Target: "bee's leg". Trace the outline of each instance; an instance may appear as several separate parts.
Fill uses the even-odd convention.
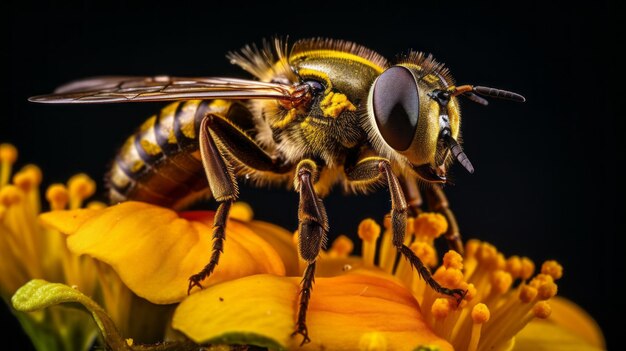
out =
[[[428,205],[428,208],[441,214],[445,217],[448,223],[448,229],[444,235],[448,243],[449,248],[463,255],[464,249],[458,224],[455,215],[449,207],[449,203],[447,197],[439,184],[432,184],[426,188],[426,197]]]
[[[221,253],[223,252],[223,242],[225,239],[225,227],[231,205],[235,201],[238,196],[238,189],[235,177],[230,164],[221,154],[209,129],[209,124],[213,120],[214,116],[208,115],[203,118],[200,126],[199,135],[199,142],[201,158],[210,189],[215,199],[219,205],[214,217],[212,254],[209,262],[199,273],[192,275],[189,279],[188,294],[194,286],[202,288],[201,282],[213,272],[219,261]]]
[[[236,160],[251,169],[270,172],[278,174],[288,172],[288,165],[282,165],[272,158],[241,130],[232,123],[228,121],[228,117],[212,114],[203,117],[199,131],[199,141],[201,157],[204,168],[212,194],[219,205],[214,218],[213,239],[213,247],[210,261],[199,273],[192,275],[189,279],[188,293],[195,286],[202,288],[200,282],[210,275],[218,264],[220,256],[223,251],[223,243],[225,239],[225,229],[229,211],[232,204],[238,197],[238,188],[233,168],[229,160],[222,155],[227,154],[233,156],[231,160]]]
[[[299,250],[301,258],[307,262],[308,264],[303,276],[299,302],[299,309],[296,324],[296,329],[292,335],[301,334],[303,338],[301,345],[310,342],[306,322],[306,315],[313,285],[317,257],[323,245],[325,245],[326,237],[329,229],[326,212],[322,202],[315,192],[313,185],[318,175],[317,165],[311,160],[303,160],[297,166],[294,184],[300,198],[298,214],[299,224],[298,232],[299,236]]]
[[[391,165],[387,159],[376,157],[368,157],[358,162],[359,163],[347,169],[348,180],[364,183],[370,182],[372,185],[380,181],[386,182],[390,192],[392,205],[391,216],[391,221],[393,238],[392,242],[397,249],[409,262],[418,272],[421,277],[436,291],[442,294],[451,296],[456,298],[458,303],[462,300],[466,292],[460,289],[451,289],[441,286],[432,276],[430,271],[415,254],[411,249],[404,244],[408,206],[403,193],[399,180],[393,172]]]
[[[403,192],[407,198],[407,202],[409,211],[409,215],[416,216],[422,212],[423,199],[417,185],[417,183],[415,180],[405,179],[401,179],[401,183]]]

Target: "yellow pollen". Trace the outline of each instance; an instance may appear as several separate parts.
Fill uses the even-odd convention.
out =
[[[549,299],[553,297],[557,294],[558,290],[558,286],[554,283],[552,282],[548,282],[546,283],[541,285],[537,290],[538,292],[538,296],[540,300],[545,300]]]
[[[2,143],[1,145],[0,143],[0,162],[10,164],[14,164],[17,159],[18,155],[18,151],[16,147],[11,144],[6,143]]]
[[[341,93],[329,92],[322,100],[320,103],[320,107],[325,117],[330,117],[335,118],[339,116],[344,110],[352,111],[356,111],[356,107],[348,100],[347,96]]]
[[[8,183],[12,170],[12,166],[17,159],[18,153],[17,149],[11,144],[4,143],[0,145],[0,188]]]
[[[372,219],[368,218],[361,221],[358,227],[358,236],[364,241],[369,241],[367,242],[375,241],[380,234],[381,230],[380,226]]]
[[[333,242],[330,251],[330,255],[333,257],[340,257],[344,258],[350,255],[354,248],[354,244],[351,239],[344,235],[339,235]]]
[[[488,321],[490,317],[490,312],[487,306],[483,302],[475,305],[472,309],[471,313],[471,317],[473,321],[470,340],[467,350],[470,351],[475,351],[477,350],[481,335],[482,324]]]
[[[513,279],[510,273],[500,270],[493,272],[491,277],[492,293],[502,294],[508,291],[512,284]]]
[[[447,230],[448,224],[444,216],[438,213],[421,213],[414,221],[414,232],[416,237],[425,239],[430,240],[437,238]]]
[[[437,264],[437,256],[435,251],[433,247],[427,243],[421,242],[415,242],[410,245],[410,249],[416,254],[425,265],[432,267]]]
[[[535,288],[529,285],[525,285],[523,286],[522,286],[519,293],[519,297],[522,302],[527,303],[532,302],[530,301],[534,300],[538,293],[537,288]]]
[[[511,276],[515,279],[519,278],[521,276],[522,268],[522,262],[519,256],[512,256],[507,259],[505,266],[505,270],[510,273]]]
[[[552,312],[551,307],[548,302],[544,301],[540,301],[534,306],[532,311],[534,316],[537,318],[544,319],[548,318]]]
[[[252,220],[254,215],[252,207],[248,204],[244,202],[237,202],[233,204],[229,213],[230,218],[232,218],[244,222],[248,222]]]
[[[553,283],[554,279],[550,275],[544,274],[537,274],[529,283],[529,285],[534,286],[532,287],[538,288],[542,285],[546,283]]]
[[[553,260],[550,260],[543,263],[541,269],[541,273],[549,275],[555,280],[557,280],[561,278],[563,274],[563,268],[557,261]]]
[[[272,127],[280,129],[282,129],[295,120],[297,116],[297,111],[294,107],[287,112],[283,118],[277,121],[272,124]]]
[[[7,207],[18,204],[21,202],[23,195],[19,188],[13,185],[8,185],[0,189],[0,205]]]
[[[89,177],[85,174],[77,174],[70,178],[68,182],[68,189],[70,197],[70,208],[73,209],[80,208],[82,204],[82,201],[94,194],[96,189],[96,185],[94,181]]]
[[[65,209],[69,201],[69,195],[66,187],[62,184],[54,184],[49,186],[46,192],[46,198],[50,204],[51,210],[61,210]]]
[[[521,260],[522,267],[521,271],[521,275],[520,277],[525,280],[530,278],[533,274],[535,270],[535,265],[533,261],[526,257],[523,257]]]
[[[447,317],[451,310],[450,303],[450,301],[446,298],[436,298],[431,307],[431,312],[433,316],[437,319],[442,319]]]
[[[447,268],[463,269],[463,257],[458,253],[456,251],[450,250],[444,255],[443,260],[443,265]]]
[[[473,322],[473,323],[480,324],[484,323],[488,321],[490,317],[490,311],[488,307],[486,305],[482,303],[478,303],[472,308],[471,315]]]
[[[466,284],[468,283],[464,283],[459,286],[460,289],[466,291],[465,298],[464,296],[464,301],[471,301],[477,294],[477,290],[474,284],[472,283]]]
[[[14,184],[19,188],[26,193],[30,191],[33,187],[34,185],[33,180],[29,175],[24,172],[17,172],[13,177],[13,184]]]
[[[41,169],[36,165],[32,164],[28,164],[22,168],[22,172],[26,172],[28,174],[33,178],[33,182],[38,185],[42,183],[43,175]]]
[[[434,273],[434,278],[443,285],[449,287],[457,287],[463,280],[463,274],[461,270],[453,268],[446,269],[446,268],[442,266]]]
[[[498,254],[497,249],[493,245],[486,243],[482,243],[477,252],[476,257],[479,263],[487,269],[491,270],[497,268],[498,264]]]

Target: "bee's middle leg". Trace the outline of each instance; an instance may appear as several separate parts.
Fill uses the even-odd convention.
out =
[[[353,182],[366,183],[375,183],[383,180],[387,185],[390,192],[392,205],[391,214],[392,242],[397,249],[409,262],[418,272],[421,277],[426,281],[429,286],[439,293],[456,298],[459,303],[462,300],[466,292],[460,289],[452,289],[444,287],[433,278],[432,274],[428,268],[410,248],[404,244],[408,207],[403,191],[397,176],[393,173],[391,165],[387,159],[378,157],[367,157],[357,163],[353,166],[347,169],[347,176],[349,180]]]
[[[294,182],[295,188],[299,193],[300,198],[298,215],[299,221],[299,226],[298,230],[299,238],[299,250],[301,258],[305,260],[308,264],[303,276],[299,302],[299,307],[296,324],[296,329],[292,335],[301,334],[303,338],[301,345],[310,342],[308,331],[306,324],[306,316],[313,285],[317,257],[321,249],[325,244],[326,239],[329,228],[327,218],[326,211],[322,202],[315,192],[313,185],[318,175],[317,165],[311,160],[303,160],[298,165],[296,169],[296,176]]]

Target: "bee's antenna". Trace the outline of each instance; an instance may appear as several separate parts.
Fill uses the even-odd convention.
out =
[[[479,95],[501,99],[510,100],[518,102],[524,102],[526,101],[525,97],[520,94],[513,92],[494,88],[481,86],[464,85],[462,86],[453,86],[448,88],[447,91],[450,92],[451,96],[455,96],[462,95],[473,101],[482,105],[487,105],[488,101],[477,95]]]

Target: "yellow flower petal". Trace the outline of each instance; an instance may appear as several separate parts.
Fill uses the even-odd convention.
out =
[[[515,345],[512,350],[515,351],[599,351],[606,349],[593,345],[576,333],[561,326],[548,321],[539,320],[529,323],[515,338]]]
[[[552,339],[552,332],[556,333],[554,339],[556,343],[557,336],[565,346],[567,342],[574,343],[574,346],[578,345],[588,345],[584,350],[605,350],[604,337],[600,328],[587,312],[569,300],[561,297],[550,298],[550,305],[552,312],[547,320],[538,320],[531,323],[518,335],[518,344],[527,342],[526,339],[534,338],[543,340],[548,338]],[[562,349],[554,346],[554,350],[560,350]]]
[[[249,228],[260,236],[274,248],[281,258],[286,268],[286,275],[291,276],[299,276],[298,263],[299,258],[297,252],[297,248],[293,241],[293,233],[290,232],[276,225],[269,223],[255,220],[245,223]]]
[[[68,246],[75,254],[87,254],[112,266],[126,285],[139,296],[159,305],[177,302],[187,296],[188,277],[200,271],[209,260],[212,246],[211,236],[212,232],[213,213],[201,211],[178,214],[170,210],[139,202],[126,202],[101,210],[55,211],[41,215],[42,221],[60,231],[69,234]],[[253,274],[267,273],[285,275],[285,268],[277,252],[265,241],[243,224],[236,221],[228,221],[224,251],[217,269],[203,284],[205,286]]]
[[[417,303],[409,291],[395,282],[377,273],[360,271],[330,278],[317,278],[307,314],[307,324],[312,342],[300,348],[301,336],[289,336],[294,331],[300,277],[279,277],[268,275],[256,275],[219,284],[193,295],[181,302],[173,317],[173,326],[198,343],[243,343],[275,348],[306,350],[366,350],[383,345],[389,350],[413,350],[422,345],[437,347],[441,350],[452,350],[452,346],[446,341],[436,336],[423,320]]]

